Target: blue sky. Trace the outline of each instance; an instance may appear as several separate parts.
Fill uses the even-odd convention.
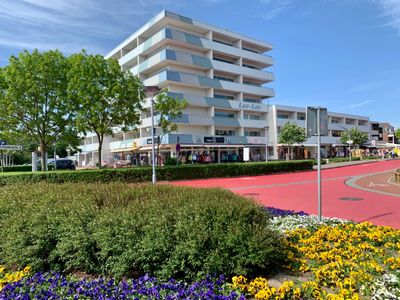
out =
[[[91,53],[105,54],[161,10],[166,9],[208,23],[272,43],[275,49],[269,53],[275,58],[275,65],[271,70],[275,73],[276,81],[269,85],[276,90],[276,96],[270,103],[298,106],[320,105],[334,111],[370,116],[371,120],[388,121],[400,128],[400,0],[195,0],[51,0],[0,0],[0,66],[6,65],[10,55],[17,55],[21,50],[37,48],[43,50],[58,48],[66,54],[77,52],[84,48]]]

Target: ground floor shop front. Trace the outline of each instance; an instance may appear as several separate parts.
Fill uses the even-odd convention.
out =
[[[203,164],[214,163],[222,163],[250,161],[257,162],[266,160],[266,152],[265,145],[181,145],[177,146],[176,144],[166,145],[163,144],[159,146],[155,144],[156,161],[158,165],[164,165],[169,158],[174,158],[182,164],[192,164],[199,163]],[[119,149],[116,151],[105,151],[102,154],[102,165],[108,167],[143,166],[151,165],[152,161],[152,145],[134,149]],[[93,151],[89,153],[80,153],[77,160],[80,167],[95,167],[98,160],[98,152]],[[269,147],[270,154],[273,153],[273,147]]]

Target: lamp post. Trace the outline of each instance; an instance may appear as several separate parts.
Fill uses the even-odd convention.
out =
[[[348,140],[347,142],[349,145],[349,159],[350,163],[352,161],[351,146],[352,142],[353,144],[353,140]]]
[[[154,96],[158,93],[159,93],[161,89],[157,86],[146,86],[144,90],[147,96],[148,95],[151,99],[151,127],[152,127],[151,131],[152,137],[151,135],[152,145],[152,183],[155,184],[156,182],[155,160],[155,143],[154,136],[155,132],[154,119]]]
[[[266,151],[265,156],[265,161],[268,162],[268,154],[269,156],[268,149],[268,142],[269,144],[268,137],[268,131],[269,127],[267,126],[264,127],[265,133],[265,153]]]

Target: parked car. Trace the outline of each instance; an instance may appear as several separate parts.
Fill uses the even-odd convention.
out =
[[[75,170],[76,168],[75,163],[71,160],[67,158],[58,158],[56,162],[57,170]],[[55,168],[55,160],[53,159],[49,159],[47,165],[48,170],[54,170]],[[39,161],[37,166],[39,171],[41,170],[41,162]]]
[[[61,158],[56,160],[56,164],[57,170],[75,170],[76,168],[75,163],[70,159],[65,158]],[[55,162],[53,159],[52,161],[48,162],[48,170],[54,170]]]

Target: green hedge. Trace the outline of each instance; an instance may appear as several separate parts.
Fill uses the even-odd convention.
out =
[[[292,172],[312,169],[313,161],[309,160],[294,161],[255,163],[234,163],[218,164],[200,165],[196,164],[192,165],[166,166],[157,168],[157,177],[159,181],[165,181],[204,178],[221,177],[228,177],[244,175],[258,175],[282,172]],[[148,167],[144,168],[105,169],[95,170],[68,171],[46,172],[15,174],[0,175],[0,185],[4,185],[17,182],[30,183],[44,181],[56,183],[71,182],[113,182],[117,181],[128,182],[142,182],[151,181],[151,168]]]
[[[350,157],[336,157],[332,158],[329,158],[329,163],[333,163],[346,162],[350,161],[349,158]],[[352,161],[359,161],[360,159],[360,157],[352,157]]]
[[[3,167],[3,171],[6,172],[28,172],[32,171],[32,166],[30,165],[19,165],[17,166],[9,166]]]
[[[222,189],[200,189],[167,185],[136,185],[121,183],[100,184],[74,183],[57,184],[39,183],[34,185],[10,185],[0,189],[0,263],[17,268],[29,265],[36,271],[67,271],[118,277],[129,276],[137,276],[149,273],[163,278],[192,279],[210,274],[224,274],[228,276],[239,274],[248,275],[265,274],[282,264],[285,255],[284,246],[279,234],[270,228],[270,215],[252,201]]]

